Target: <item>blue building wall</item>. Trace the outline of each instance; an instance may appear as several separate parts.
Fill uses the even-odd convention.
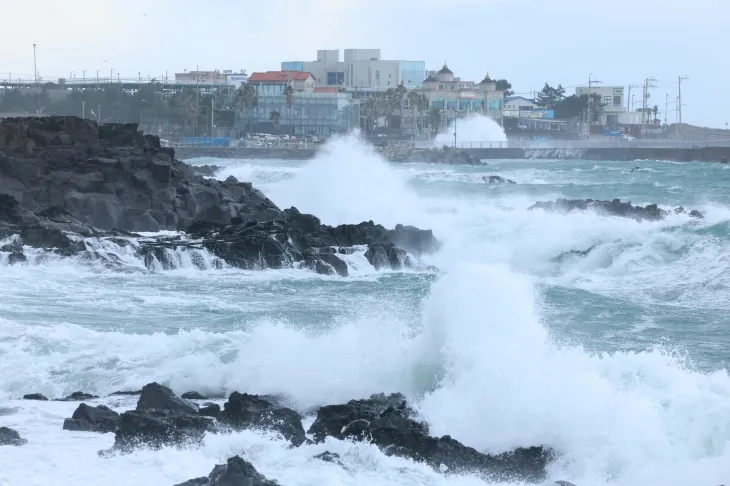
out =
[[[288,62],[282,62],[281,65],[281,70],[284,71],[294,71],[303,72],[304,70],[303,62],[297,61],[292,61]]]
[[[426,77],[426,69],[424,61],[401,61],[401,79],[405,87],[413,89],[414,88],[422,88],[422,83]]]

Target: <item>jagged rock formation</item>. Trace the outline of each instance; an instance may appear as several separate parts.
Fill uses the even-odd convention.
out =
[[[400,225],[391,231],[371,222],[333,227],[322,224],[315,216],[301,213],[295,208],[282,210],[250,184],[230,177],[223,182],[199,176],[200,170],[175,159],[173,148],[161,147],[157,137],[141,134],[135,124],[98,125],[94,122],[73,117],[8,118],[0,121],[0,241],[0,257],[10,264],[23,263],[27,258],[23,246],[50,250],[62,256],[82,256],[114,265],[120,263],[111,256],[94,251],[86,238],[108,239],[121,246],[132,246],[148,268],[171,266],[169,251],[205,249],[229,264],[249,269],[276,268],[298,265],[321,273],[347,276],[347,266],[341,257],[353,245],[369,246],[366,255],[374,266],[398,268],[410,264],[406,251],[416,255],[434,251],[438,244],[430,231]],[[197,240],[192,242],[184,238],[139,240],[138,232],[156,232],[160,230],[180,230],[192,233]]]
[[[665,210],[660,208],[655,204],[644,206],[634,206],[629,202],[621,202],[618,198],[611,201],[602,201],[589,199],[581,200],[575,200],[559,199],[555,201],[537,202],[527,210],[541,209],[550,212],[564,212],[593,210],[600,214],[624,217],[634,219],[638,221],[655,221],[663,219],[670,214],[687,214],[691,217],[701,219],[705,216],[699,211],[695,210],[688,211],[680,206],[671,211]]]

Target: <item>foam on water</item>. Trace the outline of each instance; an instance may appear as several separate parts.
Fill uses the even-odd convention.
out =
[[[550,480],[567,479],[580,486],[716,486],[730,479],[730,378],[720,362],[702,369],[686,357],[694,342],[687,335],[708,333],[703,339],[723,344],[727,332],[711,334],[695,316],[682,335],[667,325],[660,314],[673,307],[725,315],[730,297],[730,206],[719,195],[726,172],[707,167],[654,164],[651,172],[629,176],[607,164],[497,162],[484,169],[388,164],[354,136],[335,139],[316,160],[304,163],[276,161],[220,161],[222,177],[252,178],[281,207],[293,205],[331,225],[372,220],[390,227],[399,222],[433,229],[444,244],[439,253],[425,260],[443,271],[432,285],[433,273],[374,272],[360,251],[345,256],[353,278],[325,277],[298,270],[247,272],[226,268],[207,272],[184,261],[173,271],[122,273],[52,258],[26,266],[0,266],[0,408],[13,411],[0,416],[0,424],[18,429],[30,444],[3,450],[0,484],[171,484],[203,475],[235,453],[248,457],[260,472],[284,485],[482,485],[476,476],[447,476],[410,461],[386,456],[374,447],[339,440],[290,450],[284,441],[260,431],[208,436],[200,449],[164,449],[101,460],[95,451],[110,447],[113,436],[61,431],[62,418],[70,416],[76,404],[14,401],[24,393],[41,392],[55,398],[79,390],[103,395],[119,389],[136,389],[153,380],[168,383],[176,391],[282,393],[301,411],[378,392],[402,391],[410,396],[435,435],[448,434],[479,450],[497,452],[537,444],[552,445],[561,455],[550,471]],[[702,222],[680,214],[652,224],[588,213],[554,214],[526,209],[537,200],[580,196],[569,192],[574,185],[592,195],[610,183],[614,198],[634,189],[642,200],[705,210]],[[575,337],[598,332],[582,320],[548,322],[557,309],[592,309],[580,296],[616,298],[641,310],[620,322],[604,322],[619,329],[617,339],[632,351],[593,350]],[[701,197],[689,192],[669,201],[653,184],[683,178],[683,186],[711,194]],[[635,345],[633,337],[642,331],[658,331],[670,338],[666,346]],[[492,173],[518,180],[519,185],[488,187],[480,178]],[[325,450],[340,453],[348,470],[311,458]],[[119,410],[135,406],[132,398],[101,399]],[[121,259],[127,249],[99,241],[94,250],[114,252]],[[693,170],[709,172],[705,188],[689,178]],[[548,294],[556,290],[570,292],[571,300],[556,304]]]

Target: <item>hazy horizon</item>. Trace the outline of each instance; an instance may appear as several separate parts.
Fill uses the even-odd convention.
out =
[[[123,77],[173,75],[184,70],[244,69],[249,72],[279,69],[281,61],[314,60],[317,49],[381,48],[383,59],[424,60],[428,69],[438,69],[446,62],[457,76],[478,82],[486,74],[511,81],[515,93],[530,96],[546,83],[563,85],[570,94],[576,86],[587,85],[588,74],[608,85],[640,85],[646,77],[655,77],[657,87],[651,91],[650,105],[658,105],[662,121],[667,93],[671,102],[677,97],[677,76],[689,76],[683,83],[683,122],[722,129],[730,119],[725,103],[710,102],[706,99],[724,99],[730,69],[723,62],[730,39],[723,21],[730,13],[730,4],[721,0],[697,0],[690,6],[677,0],[616,0],[610,4],[557,0],[549,3],[532,0],[403,0],[399,3],[373,0],[366,4],[333,0],[272,0],[266,3],[219,1],[205,3],[162,0],[152,4],[139,0],[98,2],[90,0],[76,0],[73,6],[43,0],[36,2],[30,15],[23,3],[2,6],[7,41],[0,46],[0,77],[33,77],[33,42],[37,46],[37,70],[46,81],[71,75],[95,77],[97,69],[107,78],[111,70]],[[675,121],[674,104],[669,106],[667,122]]]

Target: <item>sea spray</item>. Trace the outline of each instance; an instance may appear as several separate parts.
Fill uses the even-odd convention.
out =
[[[317,215],[323,223],[333,225],[358,223],[371,220],[390,228],[398,224],[420,225],[420,221],[414,221],[410,216],[424,211],[420,201],[408,186],[406,177],[376,153],[373,147],[354,134],[334,137],[324,145],[320,153],[289,178],[265,190],[268,196],[280,207],[296,206],[300,211]]]
[[[504,142],[506,147],[507,138],[505,133],[501,126],[491,118],[477,114],[471,114],[467,116],[450,122],[446,131],[439,133],[434,140],[435,147],[441,147],[444,145],[453,146],[454,142],[454,131],[456,126],[456,142],[458,148],[464,145],[465,148],[469,148],[471,143],[479,144],[485,142]]]

